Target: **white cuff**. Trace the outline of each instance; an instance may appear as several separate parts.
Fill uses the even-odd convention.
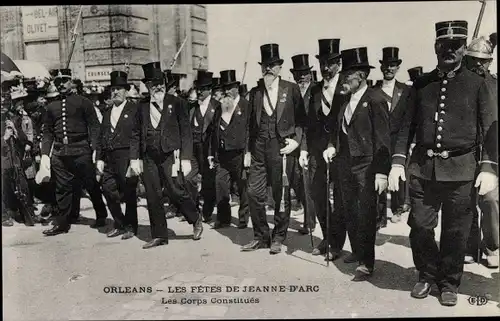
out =
[[[404,165],[398,164],[392,164],[391,168],[392,167],[399,167],[404,169],[406,167]]]
[[[479,164],[486,163],[498,165],[498,163],[496,162],[485,160],[484,161],[480,161]]]
[[[387,180],[388,178],[388,176],[384,174],[377,173],[375,176],[376,179],[382,179]]]
[[[403,154],[394,154],[393,153],[392,158],[396,157],[400,157],[407,158],[407,156]]]

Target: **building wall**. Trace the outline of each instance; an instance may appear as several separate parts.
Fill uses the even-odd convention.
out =
[[[171,70],[188,74],[188,84],[194,78],[197,66],[205,70],[208,66],[208,51],[205,46],[208,42],[206,9],[204,5],[93,5],[83,7],[81,18],[78,23],[76,41],[69,66],[73,71],[74,76],[88,82],[93,80],[105,84],[109,83],[109,72],[113,70],[125,70],[128,64],[129,80],[138,83],[143,77],[142,64],[154,61],[160,61],[163,69],[169,68],[175,54],[186,36],[188,40]],[[1,50],[14,60],[23,59],[41,62],[49,69],[56,68],[64,68],[70,54],[72,33],[80,10],[78,5],[51,7],[52,11],[47,8],[36,10],[44,7],[0,7],[1,33],[0,42]],[[200,65],[199,56],[205,57]]]

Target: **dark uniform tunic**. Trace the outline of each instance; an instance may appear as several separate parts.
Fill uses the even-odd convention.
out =
[[[57,224],[63,228],[69,228],[72,214],[78,210],[73,207],[79,206],[79,199],[81,194],[82,186],[88,191],[98,220],[105,220],[107,213],[100,189],[95,178],[95,166],[92,159],[92,152],[96,150],[100,127],[98,119],[92,104],[87,98],[75,94],[71,94],[49,104],[45,114],[42,147],[42,155],[49,155],[53,143],[54,146],[51,159],[51,169],[56,186],[56,198],[61,215]]]
[[[393,165],[404,165],[407,152],[407,147],[415,135],[416,145],[412,154],[407,172],[407,179],[409,179],[412,208],[408,222],[411,228],[410,239],[415,266],[419,272],[421,281],[436,282],[441,291],[457,292],[463,271],[463,264],[467,240],[473,216],[472,207],[474,190],[473,186],[477,171],[477,161],[480,160],[480,170],[496,173],[496,135],[492,135],[493,124],[497,122],[497,107],[493,88],[483,78],[461,66],[457,70],[446,74],[435,69],[416,80],[412,88],[408,102],[406,119],[398,135],[393,158]],[[442,214],[442,229],[440,247],[435,243],[434,229],[438,223],[438,212],[441,207]],[[482,152],[477,151],[479,143],[483,144]]]

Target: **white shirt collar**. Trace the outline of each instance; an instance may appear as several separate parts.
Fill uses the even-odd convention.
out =
[[[353,102],[358,102],[364,94],[368,88],[369,87],[365,84],[363,87],[356,92],[351,95],[351,97],[350,101]]]
[[[396,79],[394,78],[391,80],[387,80],[383,79],[382,83],[382,87],[394,87],[395,85]]]
[[[127,102],[126,100],[119,105],[120,106],[113,105],[114,109],[116,106],[116,108],[123,109],[125,105]]]
[[[211,95],[208,95],[200,104],[200,110],[203,116],[204,116],[208,108],[209,103],[211,99]]]
[[[324,82],[324,86],[322,87],[330,87],[328,88],[336,87],[337,84],[339,79],[339,73],[337,73],[332,79],[328,81],[325,78]]]
[[[277,89],[279,86],[280,77],[278,76],[271,84],[270,89],[273,90]],[[269,89],[268,87],[267,89]]]
[[[240,100],[240,95],[236,95],[238,96],[234,99],[234,102],[233,109],[237,106]]]

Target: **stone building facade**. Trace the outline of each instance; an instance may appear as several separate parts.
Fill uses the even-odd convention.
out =
[[[188,74],[187,83],[191,83],[197,69],[208,69],[208,59],[207,11],[205,5],[193,4],[191,5],[83,5],[81,18],[78,22],[76,40],[69,65],[75,77],[80,78],[85,82],[96,81],[103,84],[109,83],[109,73],[113,70],[125,70],[128,65],[129,79],[137,84],[143,77],[141,65],[148,62],[161,61],[163,69],[168,69],[175,54],[187,36],[187,41],[173,68],[173,72]],[[58,68],[65,68],[71,51],[73,31],[77,22],[80,9],[79,5],[61,6],[13,6],[0,8],[1,51],[13,59],[38,61],[49,69]]]

